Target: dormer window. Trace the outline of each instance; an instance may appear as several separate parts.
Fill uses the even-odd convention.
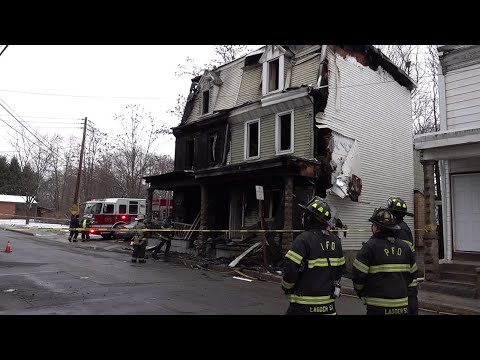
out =
[[[275,59],[275,60],[270,61],[267,63],[268,69],[268,92],[271,92],[279,89],[279,59]]]
[[[210,100],[210,90],[205,90],[207,91],[203,91],[202,106],[202,115],[205,114],[209,113],[210,109],[209,110]]]
[[[262,95],[266,95],[283,90],[285,78],[284,71],[284,66],[286,50],[280,46],[276,46],[268,45],[259,61],[259,62],[263,64],[262,77]]]

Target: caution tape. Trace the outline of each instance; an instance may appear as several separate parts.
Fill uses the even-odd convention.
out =
[[[204,229],[141,229],[109,228],[76,228],[54,227],[42,227],[6,226],[0,227],[5,230],[14,229],[45,230],[55,230],[87,232],[110,232],[220,232],[225,233],[229,232],[240,233],[288,233],[301,232],[306,231],[303,229],[281,230],[267,229],[269,230],[254,229],[250,230],[246,229]],[[371,232],[371,229],[330,229],[329,232]],[[431,230],[427,227],[420,229],[414,229],[414,231],[419,231],[430,232]]]

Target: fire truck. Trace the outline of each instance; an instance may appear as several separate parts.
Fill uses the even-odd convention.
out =
[[[128,198],[104,198],[102,199],[93,199],[85,203],[84,216],[90,219],[90,224],[89,226],[91,234],[99,234],[105,239],[110,239],[114,236],[115,230],[119,228],[123,225],[132,221],[139,215],[146,215],[146,199]]]

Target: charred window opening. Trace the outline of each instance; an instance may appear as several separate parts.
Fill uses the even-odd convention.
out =
[[[191,169],[193,168],[194,160],[194,153],[195,155],[194,146],[195,144],[194,139],[190,139],[192,140],[187,140],[186,145],[186,152],[185,165],[185,169]]]
[[[265,192],[264,207],[264,217],[267,219],[271,219],[276,217],[278,208],[279,208],[280,204],[281,193],[279,189],[274,189],[272,190],[266,190]]]
[[[213,133],[208,135],[208,161],[211,165],[211,163],[216,163],[217,159],[216,153],[217,151],[217,133]]]
[[[278,59],[268,62],[268,92],[271,92],[279,89],[279,59]]]
[[[277,154],[286,153],[292,152],[293,148],[293,115],[291,111],[287,113],[277,114],[276,121],[276,137]]]
[[[326,197],[326,190],[332,186],[331,178],[332,170],[332,165],[336,166],[332,160],[333,144],[333,136],[331,130],[327,128],[319,128],[315,127],[315,157],[320,163],[320,176],[316,179],[315,188],[315,195],[322,197]]]
[[[260,143],[259,134],[260,136],[259,129],[259,120],[254,120],[246,123],[246,141],[245,146],[246,154],[246,159],[254,158],[259,157],[259,141]]]
[[[312,89],[310,94],[314,99],[314,114],[320,113],[324,112],[327,105],[328,98],[329,94],[328,79],[328,62],[326,59],[321,66],[320,74],[321,78],[320,83],[318,89]]]
[[[210,96],[210,90],[207,90],[203,92],[203,99],[202,114],[205,114],[209,112]]]

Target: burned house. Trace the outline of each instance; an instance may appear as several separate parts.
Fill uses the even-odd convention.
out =
[[[150,187],[149,199],[155,189],[174,190],[174,221],[189,224],[198,223],[200,229],[213,231],[196,233],[202,238],[224,235],[231,239],[244,239],[246,234],[238,231],[258,227],[259,220],[255,186],[260,184],[264,190],[264,216],[266,228],[276,230],[301,229],[301,213],[297,203],[304,203],[315,194],[325,198],[332,205],[333,215],[352,230],[342,238],[347,257],[349,251],[356,251],[370,235],[368,219],[376,207],[385,205],[388,196],[401,196],[413,210],[413,161],[410,93],[415,83],[376,48],[366,45],[269,45],[193,79],[182,121],[173,131],[176,138],[175,167],[174,172],[145,178]],[[284,232],[275,234],[274,241],[286,251],[297,233]]]

